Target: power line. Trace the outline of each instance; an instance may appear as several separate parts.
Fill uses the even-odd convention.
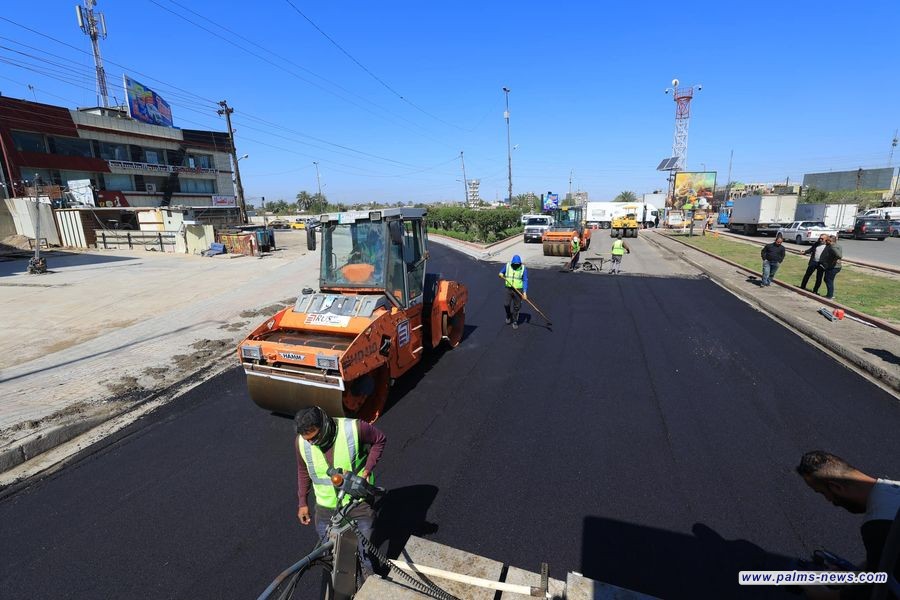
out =
[[[455,128],[462,129],[462,128],[430,113],[408,99],[392,87],[370,70],[346,50],[332,38],[305,14],[290,0],[284,0],[315,29],[354,63],[390,92],[412,107],[433,119]]]
[[[158,3],[154,0],[147,1],[223,41],[268,64],[283,72],[296,78],[372,115],[386,120],[402,127],[403,125],[352,100],[300,75],[237,43],[233,40],[223,36],[171,9]],[[414,127],[418,127],[417,124],[381,106],[376,103],[353,92],[268,49],[197,13],[188,8],[184,7],[173,0],[168,1],[200,17],[214,25],[240,38],[283,61],[296,67],[381,110]],[[433,142],[451,147],[448,144],[425,134],[421,131],[417,131],[404,127],[404,128]]]

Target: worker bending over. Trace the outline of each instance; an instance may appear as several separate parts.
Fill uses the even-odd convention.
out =
[[[527,271],[519,255],[514,255],[509,263],[508,263],[500,270],[500,275],[504,280],[506,291],[506,298],[504,307],[506,315],[506,324],[512,323],[513,329],[517,329],[522,298],[527,299],[528,278]]]
[[[622,238],[622,234],[618,233],[612,245],[611,254],[612,254],[611,265],[609,273],[612,274],[616,274],[621,272],[621,264],[623,256],[626,252],[630,254],[630,249],[626,242]]]
[[[386,442],[386,437],[381,431],[364,421],[345,418],[331,418],[321,407],[310,407],[299,410],[295,417],[297,436],[295,446],[298,468],[298,494],[299,500],[298,519],[303,526],[311,523],[307,497],[311,485],[316,499],[315,527],[320,539],[325,540],[328,526],[334,512],[338,508],[337,493],[327,472],[332,467],[354,472],[374,484],[373,470],[381,456]],[[362,501],[346,515],[355,520],[362,534],[370,540],[375,515],[372,506]],[[367,574],[373,572],[371,560],[360,541],[359,547],[360,561]],[[342,505],[348,504],[352,499],[348,495],[342,500]]]
[[[581,247],[581,243],[580,239],[576,233],[571,240],[571,248],[572,258],[569,264],[569,271],[573,271],[577,268],[580,256]]]

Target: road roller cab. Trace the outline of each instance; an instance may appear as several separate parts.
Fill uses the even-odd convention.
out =
[[[564,206],[554,210],[552,214],[554,221],[553,226],[542,235],[543,256],[572,256],[572,240],[576,233],[579,237],[582,251],[589,247],[591,238],[591,229],[584,226],[582,207],[568,207]]]
[[[305,289],[293,305],[280,311],[253,330],[239,346],[238,355],[246,374],[251,397],[261,408],[290,415],[305,406],[320,406],[333,416],[351,416],[372,421],[379,416],[387,400],[390,383],[418,363],[426,349],[434,348],[443,342],[454,348],[462,340],[468,288],[456,282],[443,280],[440,275],[425,273],[428,256],[424,209],[401,208],[376,211],[357,211],[322,215],[317,229],[308,229],[308,248],[315,251],[317,230],[321,230],[320,291]]]

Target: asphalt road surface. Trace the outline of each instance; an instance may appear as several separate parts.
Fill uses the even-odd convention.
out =
[[[842,237],[840,242],[845,258],[868,262],[900,268],[900,238],[888,238],[882,241],[875,239],[856,240]],[[764,241],[768,242],[772,240],[772,236],[745,236],[741,234],[734,235],[757,241]],[[805,244],[799,246],[788,240],[787,247],[797,249],[806,250],[809,246]]]
[[[427,361],[392,389],[393,405],[378,423],[390,440],[378,469],[379,483],[391,489],[382,507],[375,539],[394,556],[410,533],[532,570],[549,561],[552,576],[564,577],[567,570],[667,598],[783,597],[784,590],[737,587],[737,570],[781,567],[785,560],[824,546],[855,561],[863,556],[856,517],[834,507],[806,488],[793,469],[803,451],[820,448],[835,452],[872,474],[898,477],[900,410],[899,402],[702,277],[572,274],[549,268],[531,270],[529,295],[554,321],[551,329],[536,315],[516,331],[504,325],[498,265],[482,264],[433,244],[431,267],[470,285],[467,336],[459,347]],[[0,501],[0,595],[9,598],[255,598],[278,572],[313,546],[314,532],[298,525],[292,422],[260,411],[247,397],[243,373],[235,368],[193,390],[63,470]],[[637,241],[647,263],[667,265],[645,242]],[[304,597],[314,598],[313,581]]]

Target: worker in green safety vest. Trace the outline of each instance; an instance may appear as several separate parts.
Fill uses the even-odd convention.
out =
[[[631,251],[627,243],[622,238],[622,234],[618,233],[613,243],[611,251],[612,256],[611,265],[609,273],[612,274],[617,274],[621,272],[621,264],[622,258],[627,251],[629,255]]]
[[[506,324],[512,324],[513,329],[518,329],[519,314],[522,298],[527,299],[528,281],[528,273],[519,255],[514,255],[509,263],[508,263],[500,270],[500,276],[504,281],[506,289],[506,301],[504,305],[506,316]]]
[[[312,520],[307,502],[308,493],[311,487],[316,500],[315,527],[320,539],[325,540],[329,523],[338,504],[337,492],[326,471],[332,467],[354,472],[374,483],[373,471],[384,449],[386,437],[381,431],[365,421],[346,418],[331,418],[321,407],[309,407],[300,410],[295,417],[297,435],[295,446],[298,468],[298,496],[299,500],[298,519],[302,525],[309,525]],[[364,502],[351,509],[347,516],[355,520],[362,534],[370,540],[375,515],[372,506]],[[359,550],[361,563],[368,573],[373,572],[371,561],[360,541]],[[348,504],[351,499],[344,497],[342,504]]]
[[[581,246],[581,241],[577,233],[573,237],[571,241],[571,250],[572,258],[568,265],[568,271],[574,271],[577,267],[580,256]]]

